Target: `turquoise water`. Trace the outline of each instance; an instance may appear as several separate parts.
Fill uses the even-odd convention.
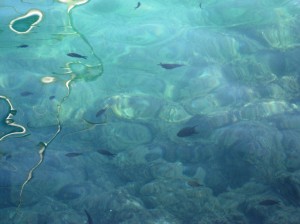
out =
[[[1,0],[0,8],[0,223],[33,224],[72,224],[76,223],[99,224],[130,223],[239,224],[296,224],[300,222],[300,76],[300,12],[300,2],[296,0],[283,1],[271,0],[206,0],[123,1],[119,0]]]

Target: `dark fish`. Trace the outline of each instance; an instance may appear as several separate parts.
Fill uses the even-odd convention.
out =
[[[90,215],[87,210],[84,210],[86,215],[88,219],[88,223],[87,221],[88,224],[93,224],[93,221]]]
[[[177,134],[178,137],[187,137],[192,135],[197,134],[196,127],[197,126],[192,126],[194,127],[186,127],[181,129]]]
[[[76,157],[82,155],[83,153],[72,152],[70,153],[65,154],[65,156],[70,157]]]
[[[86,59],[87,59],[87,56],[83,56],[79,54],[75,53],[68,53],[67,55],[71,57],[81,58]]]
[[[13,157],[12,156],[11,154],[4,153],[6,152],[2,153],[0,150],[0,161],[3,157],[5,160],[8,160]]]
[[[159,65],[163,68],[168,69],[172,69],[184,66],[184,64],[166,64],[160,63]]]
[[[49,100],[52,100],[56,97],[53,95],[49,97]]]
[[[21,92],[20,95],[22,96],[26,96],[33,95],[33,92],[27,91],[23,91],[25,92]]]
[[[7,154],[5,157],[6,160],[8,160],[13,157],[12,156],[11,154]]]
[[[17,46],[17,48],[26,48],[30,46],[26,44],[22,44],[22,45]]]
[[[105,113],[105,112],[107,109],[108,108],[104,108],[102,109],[101,109],[97,112],[95,116],[98,117]]]
[[[189,186],[194,187],[198,187],[205,186],[199,183],[195,180],[190,180],[187,182]]]
[[[142,3],[138,2],[136,7],[134,8],[136,9],[140,7],[142,5],[140,4]]]
[[[275,205],[281,203],[277,200],[269,199],[265,199],[267,200],[260,201],[259,204],[265,206],[270,206]]]
[[[118,154],[112,153],[111,152],[104,149],[99,149],[101,150],[97,150],[97,152],[103,155],[110,157],[114,157]]]

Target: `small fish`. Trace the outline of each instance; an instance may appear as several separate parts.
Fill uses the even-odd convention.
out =
[[[71,57],[81,58],[86,59],[87,59],[87,56],[83,56],[79,54],[75,53],[68,53],[67,55]]]
[[[100,109],[96,114],[95,116],[98,117],[105,113],[105,112],[107,109],[107,107]]]
[[[93,221],[90,215],[87,210],[84,210],[86,215],[88,219],[88,223],[87,221],[88,224],[93,224]]]
[[[70,157],[76,157],[82,155],[83,153],[72,152],[70,153],[66,153],[65,156]]]
[[[22,45],[17,46],[17,48],[26,48],[30,46],[26,44],[22,44]]]
[[[205,185],[201,184],[195,180],[190,180],[187,182],[189,186],[194,187],[200,187]]]
[[[191,127],[187,127],[183,128],[180,130],[179,131],[177,134],[178,137],[187,137],[192,135],[197,134],[196,127],[198,126],[195,126]]]
[[[3,157],[4,160],[8,160],[13,157],[12,156],[11,154],[6,154],[8,153],[2,152],[0,150],[0,161]]]
[[[138,2],[136,7],[133,9],[136,9],[140,7],[142,5],[140,4],[142,3]]]
[[[168,69],[172,69],[184,66],[184,64],[167,64],[159,63],[161,64],[157,64],[159,65],[163,68]]]
[[[281,203],[277,200],[269,199],[265,199],[267,200],[260,201],[259,204],[265,206],[270,206],[275,205]]]
[[[53,95],[49,97],[49,100],[52,100],[56,97]]]
[[[99,149],[101,150],[97,150],[97,152],[103,155],[110,157],[114,157],[118,154],[112,153],[110,151],[103,149]]]
[[[6,160],[8,160],[12,158],[12,155],[10,154],[6,154],[5,159]]]
[[[27,91],[23,91],[25,92],[21,92],[20,95],[25,97],[26,96],[34,95],[33,94],[33,92]]]

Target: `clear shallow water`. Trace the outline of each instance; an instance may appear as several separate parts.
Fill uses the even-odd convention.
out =
[[[138,9],[136,1],[95,1],[2,1],[0,5],[0,102],[1,106],[0,153],[0,211],[1,223],[88,223],[89,214],[94,223],[299,223],[300,184],[299,131],[300,126],[299,103],[299,1],[201,1],[141,1]]]

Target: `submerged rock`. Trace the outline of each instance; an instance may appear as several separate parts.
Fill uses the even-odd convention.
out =
[[[284,197],[288,202],[291,205],[296,206],[300,206],[300,171],[298,171],[293,173],[283,172],[279,174],[278,174],[274,182],[275,182],[275,188],[278,189],[278,193]]]
[[[300,169],[300,133],[296,131],[292,130],[282,131],[283,135],[283,139],[282,141],[285,152],[286,157],[285,158],[285,164],[288,170],[291,171],[295,171]]]
[[[11,179],[11,171],[4,169],[0,169],[0,196],[1,200],[0,202],[0,206],[1,210],[3,208],[9,207],[13,205],[11,197],[11,190],[12,186]],[[0,165],[2,165],[1,162]]]
[[[245,121],[220,129],[216,135],[214,136],[218,142],[219,147],[213,156],[217,165],[211,172],[220,170],[221,179],[224,185],[233,188],[239,187],[251,179],[254,178],[265,183],[271,182],[277,172],[285,169],[284,164],[284,152],[281,143],[282,136],[277,130],[258,122]],[[206,177],[210,179],[212,177],[208,176]]]

